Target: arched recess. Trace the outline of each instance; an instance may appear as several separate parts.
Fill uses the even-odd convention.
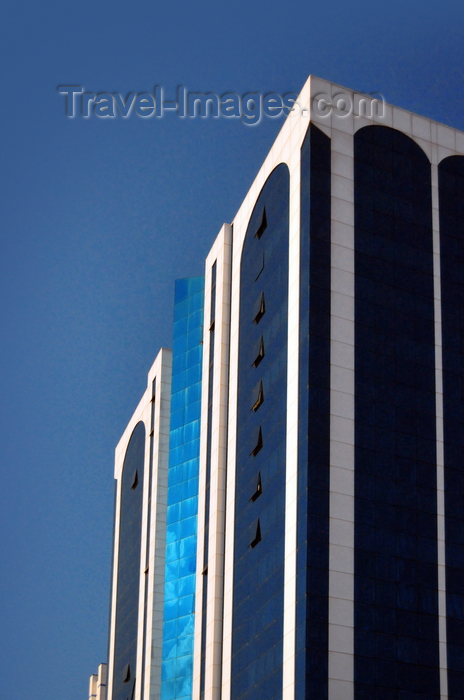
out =
[[[122,471],[119,524],[117,585],[114,658],[113,663],[113,689],[112,700],[132,700],[135,683],[139,602],[141,539],[145,442],[145,427],[143,422],[139,422],[134,428],[127,448]]]
[[[355,475],[354,662],[355,698],[374,697],[380,686],[388,693],[410,693],[440,700],[438,601],[436,426],[432,203],[431,196],[431,163],[414,140],[386,126],[367,126],[354,135],[355,273]]]
[[[274,169],[261,190],[248,225],[241,256],[236,469],[232,640],[231,697],[238,700],[250,689],[251,677],[254,696],[274,700],[282,697],[282,661],[284,561],[286,411],[287,377],[289,199],[289,170],[284,163]],[[260,482],[260,498],[256,497],[258,478]],[[255,449],[259,438],[260,448]]]

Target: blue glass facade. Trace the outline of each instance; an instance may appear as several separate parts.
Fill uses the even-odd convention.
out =
[[[177,280],[175,290],[170,440],[167,507],[165,584],[161,692],[161,700],[189,700],[192,696],[193,648],[195,602],[195,587],[197,536],[199,455],[203,320],[204,277]]]
[[[258,199],[247,230],[241,262],[236,484],[235,500],[233,600],[231,694],[233,700],[277,699],[282,697],[283,617],[286,431],[289,201],[289,173],[286,165],[279,165],[269,177]]]
[[[440,700],[439,665],[435,363],[431,164],[422,150],[408,137],[388,127],[372,126],[360,130],[354,136],[355,251],[355,620],[355,657],[354,662],[355,700],[398,698],[405,700]]]

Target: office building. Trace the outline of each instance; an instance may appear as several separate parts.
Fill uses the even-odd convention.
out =
[[[115,477],[116,481],[113,574],[111,593],[111,612],[109,636],[108,681],[108,700],[132,700],[136,697],[154,697],[159,694],[164,596],[164,576],[166,537],[166,503],[169,439],[169,415],[172,359],[170,351],[162,348],[148,374],[147,388],[117,446],[115,456]]]
[[[464,692],[464,416],[464,134],[385,103],[380,96],[365,96],[310,76],[232,223],[223,226],[206,260],[204,280],[182,281],[176,293],[171,408],[168,365],[159,360],[155,373],[166,389],[157,425],[149,423],[154,406],[149,389],[118,447],[115,544],[108,700],[463,700]],[[127,545],[123,544],[124,459],[128,465],[127,505]],[[135,446],[136,426],[142,419],[146,436]],[[149,435],[159,447],[151,453]]]

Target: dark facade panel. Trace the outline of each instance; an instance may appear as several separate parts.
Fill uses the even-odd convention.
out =
[[[248,227],[243,249],[241,267],[238,398],[235,516],[235,534],[231,680],[233,700],[254,700],[259,697],[274,700],[282,699],[282,652],[283,618],[286,424],[289,194],[289,175],[287,166],[282,164],[275,169],[268,179],[258,199]],[[262,433],[262,447],[254,454],[250,453],[260,426]],[[256,364],[256,349],[262,339],[266,349],[261,361]],[[259,476],[262,490],[259,498],[255,498]]]
[[[410,138],[388,127],[372,126],[361,129],[354,137],[355,253],[355,623],[355,699],[400,698],[440,700],[439,683],[436,452],[433,251],[430,164],[424,153]]]
[[[112,700],[131,700],[135,679],[137,651],[137,641],[141,556],[141,537],[145,436],[145,425],[140,421],[134,429],[128,445],[123,467],[121,489],[117,586],[114,660],[113,669],[113,691]]]
[[[296,626],[296,697],[326,700],[328,693],[328,625],[329,507],[330,431],[330,312],[331,154],[331,140],[312,124],[305,138],[301,152],[300,350],[298,491]]]
[[[445,518],[447,613],[448,688],[450,700],[462,700],[464,696],[464,465],[463,458],[464,436],[464,220],[464,156],[451,156],[439,164],[439,184],[442,320],[443,401],[444,423]]]

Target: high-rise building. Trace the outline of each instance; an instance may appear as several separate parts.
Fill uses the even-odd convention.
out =
[[[171,351],[162,348],[148,374],[147,388],[117,446],[115,456],[115,477],[116,481],[113,568],[109,638],[108,681],[108,700],[132,700],[136,697],[155,697],[159,694],[163,619],[165,550],[166,546],[166,501],[169,443],[169,413],[171,389]]]
[[[205,277],[177,282],[172,372],[164,349],[149,374],[149,386],[118,447],[115,543],[109,665],[108,700],[463,700],[464,686],[464,133],[386,104],[380,96],[367,96],[310,76],[232,223],[222,228],[206,260]]]

